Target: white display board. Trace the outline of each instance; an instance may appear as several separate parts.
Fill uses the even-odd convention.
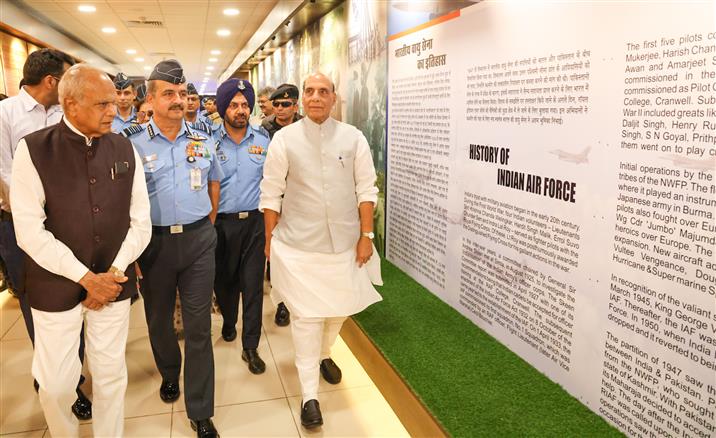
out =
[[[703,2],[483,2],[442,18],[428,26],[389,38],[388,122],[387,258],[629,436],[716,437],[716,54],[716,12],[713,3]]]

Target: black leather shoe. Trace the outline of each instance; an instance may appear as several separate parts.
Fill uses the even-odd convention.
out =
[[[235,326],[231,326],[225,325],[222,328],[222,338],[227,342],[231,342],[235,340],[237,336],[237,332]]]
[[[160,389],[160,397],[164,402],[169,403],[176,401],[179,397],[180,393],[179,385],[177,381],[162,381]]]
[[[322,415],[320,409],[319,403],[316,399],[312,399],[303,404],[301,411],[301,423],[305,428],[310,429],[316,428],[322,426],[323,422]]]
[[[261,374],[265,372],[265,363],[260,357],[256,349],[245,349],[242,353],[242,359],[248,363],[249,371],[253,374]]]
[[[323,378],[329,383],[333,384],[337,384],[341,382],[342,377],[342,373],[340,369],[331,358],[327,358],[320,362],[320,372]]]
[[[92,403],[78,387],[76,393],[78,397],[74,403],[71,408],[72,412],[76,416],[78,420],[90,420],[92,417]]]
[[[289,325],[290,321],[290,313],[289,311],[283,302],[278,304],[276,313],[275,318],[275,323],[279,326],[285,326]]]
[[[213,423],[211,419],[197,420],[190,420],[190,422],[192,429],[197,432],[197,438],[219,438],[220,436]]]

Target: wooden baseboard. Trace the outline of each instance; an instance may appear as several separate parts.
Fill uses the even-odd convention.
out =
[[[426,408],[383,355],[373,342],[355,322],[352,318],[348,318],[344,324],[340,333],[341,337],[361,364],[391,407],[410,435],[414,437],[445,437],[449,435]]]

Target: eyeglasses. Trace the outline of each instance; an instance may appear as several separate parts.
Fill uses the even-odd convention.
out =
[[[141,111],[137,112],[137,116],[142,116],[142,117],[146,116],[147,118],[151,118],[153,115],[153,111],[151,110],[147,111]]]
[[[277,101],[272,101],[272,103],[273,107],[277,108],[280,106],[284,108],[288,108],[295,105],[295,103],[290,101],[283,101],[279,102]]]

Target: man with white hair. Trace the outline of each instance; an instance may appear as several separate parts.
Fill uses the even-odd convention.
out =
[[[259,209],[263,211],[265,224],[265,253],[271,264],[272,286],[276,288],[293,316],[291,324],[295,353],[295,363],[302,389],[301,424],[308,429],[319,427],[323,422],[318,400],[319,373],[328,383],[338,384],[342,377],[341,370],[330,357],[331,348],[345,319],[382,299],[371,284],[381,284],[379,258],[373,254],[373,209],[377,199],[376,175],[368,144],[363,134],[354,127],[331,118],[330,113],[336,101],[335,86],[328,77],[319,73],[308,76],[303,85],[303,105],[306,117],[278,131],[270,144],[264,168]]]
[[[17,95],[0,102],[0,255],[6,266],[9,281],[18,297],[21,311],[30,340],[34,344],[34,330],[31,311],[27,296],[24,292],[24,253],[17,245],[9,196],[12,166],[16,148],[21,138],[35,131],[58,123],[63,118],[58,96],[58,84],[65,71],[75,63],[74,59],[61,51],[46,48],[34,51],[27,58],[23,67],[23,83]],[[81,376],[77,388],[77,398],[71,409],[80,421],[91,419],[91,402],[80,388],[85,376]],[[84,360],[84,336],[81,332],[79,354],[80,360]],[[36,391],[39,386],[35,380],[34,385]]]
[[[86,351],[93,380],[94,415],[92,424],[94,436],[117,437],[123,434],[124,397],[127,384],[125,350],[128,331],[130,298],[137,291],[134,269],[126,269],[142,252],[149,242],[151,231],[148,196],[140,159],[128,139],[111,133],[112,121],[116,113],[116,96],[114,84],[104,72],[84,64],[78,64],[67,70],[59,84],[59,99],[65,115],[59,123],[28,135],[19,142],[13,164],[11,201],[18,244],[26,253],[26,288],[35,326],[35,348],[31,372],[40,385],[40,400],[50,432],[54,436],[79,436],[79,423],[70,410],[81,369],[78,353],[80,329],[85,322]]]

